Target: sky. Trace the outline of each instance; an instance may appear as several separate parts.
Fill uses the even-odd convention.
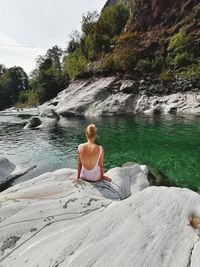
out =
[[[96,10],[99,12],[107,0],[0,0],[0,64],[4,64],[6,67],[21,66],[29,75],[31,70],[33,70],[35,66],[35,60],[38,55],[44,55],[48,49],[55,45],[57,45],[63,49],[66,48],[70,33],[75,30],[80,31],[82,15],[90,11]]]

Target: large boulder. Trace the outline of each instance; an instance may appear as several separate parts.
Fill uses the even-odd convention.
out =
[[[31,170],[37,166],[33,165],[16,165],[9,160],[3,157],[0,157],[0,185],[4,184],[5,183],[18,177],[23,175]]]
[[[0,264],[5,267],[24,266],[85,266],[125,266],[150,267],[161,266],[180,267],[191,266],[200,267],[199,248],[199,230],[198,225],[200,213],[200,195],[187,189],[148,186],[147,175],[148,169],[144,166],[134,164],[134,166],[110,169],[106,174],[113,178],[111,183],[106,181],[91,183],[75,179],[77,170],[69,169],[64,169],[44,174],[8,189],[0,194]]]
[[[41,125],[42,122],[39,117],[35,116],[32,116],[28,124],[25,125],[24,129],[28,129],[31,128],[29,129],[35,128]]]
[[[40,115],[39,115],[42,120],[44,119],[48,119],[59,120],[60,118],[59,114],[52,108],[51,107],[47,107],[45,108],[40,111]]]

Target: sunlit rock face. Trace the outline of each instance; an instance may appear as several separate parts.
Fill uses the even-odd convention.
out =
[[[41,266],[121,266],[153,267],[158,266],[183,267],[187,266],[200,267],[199,251],[199,231],[194,222],[200,215],[200,195],[187,189],[160,187],[150,187],[147,178],[148,169],[143,165],[135,164],[129,167],[115,168],[110,170],[105,174],[112,178],[112,182],[101,182],[91,183],[75,179],[77,170],[69,169],[63,169],[41,175],[28,181],[16,185],[6,190],[0,194],[0,266],[6,267]]]
[[[200,114],[200,91],[191,91],[191,84],[187,82],[172,82],[168,88],[163,83],[157,84],[151,84],[151,81],[143,80],[133,80],[121,79],[114,76],[109,77],[94,78],[77,80],[71,83],[68,88],[63,91],[55,98],[48,102],[48,105],[53,106],[57,113],[65,117],[76,116],[80,117],[83,116],[87,117],[98,116],[132,115],[137,113],[152,114],[157,112],[165,114],[169,114],[173,113],[180,114],[184,113],[191,114]]]

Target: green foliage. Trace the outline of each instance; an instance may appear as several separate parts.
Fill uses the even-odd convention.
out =
[[[70,36],[70,40],[67,48],[65,52],[68,54],[73,52],[78,48],[80,48],[81,37],[78,31],[73,31],[75,32],[72,32]]]
[[[152,67],[153,71],[157,72],[155,73],[160,73],[160,69],[161,71],[164,66],[164,61],[162,56],[160,55],[157,56],[156,55],[152,62]]]
[[[126,5],[119,3],[119,4],[106,7],[102,12],[100,17],[97,23],[97,29],[102,35],[106,35],[112,38],[115,36],[119,36],[122,32],[126,24],[129,17],[129,11]]]
[[[124,4],[121,3],[104,8],[99,16],[96,11],[92,12],[89,12],[82,17],[82,36],[78,38],[72,37],[66,50],[68,57],[70,53],[73,53],[77,49],[81,50],[82,54],[86,59],[87,61],[91,61],[98,60],[99,58],[112,50],[113,45],[115,45],[119,37],[122,32],[127,21],[129,16],[129,12],[128,7]]]
[[[137,69],[143,72],[144,70],[144,72],[148,72],[152,70],[152,61],[148,59],[139,59],[139,60],[137,64]]]
[[[192,63],[193,62],[194,54],[194,40],[192,36],[186,33],[186,31],[182,30],[181,29],[178,33],[171,37],[167,50],[168,52],[167,58],[167,62],[169,65],[173,65],[179,68],[182,67],[186,66]]]
[[[37,99],[38,103],[42,103],[56,96],[58,92],[60,92],[68,82],[68,80],[63,77],[61,61],[62,55],[63,53],[61,49],[56,46],[55,46],[50,49],[47,52],[44,56],[39,56],[36,62],[37,64],[37,68],[31,73],[30,78],[30,83],[31,87],[34,92],[30,93],[31,102],[36,102]]]
[[[187,34],[185,30],[180,30],[179,32],[171,37],[170,40],[167,50],[168,52],[175,53],[175,55],[179,53],[182,53],[186,51],[191,49],[194,42],[192,36],[188,35]]]
[[[27,75],[21,67],[14,67],[7,69],[2,65],[0,65],[0,110],[11,106],[15,104],[19,97],[20,92],[24,90],[27,90],[29,86],[28,81],[28,77]]]
[[[194,85],[198,87],[200,87],[200,58],[197,58],[195,62],[191,65],[186,68],[184,68],[186,69],[182,71],[178,74],[183,78],[188,78],[192,80]]]
[[[124,72],[126,71],[131,72],[136,66],[137,62],[140,57],[140,37],[138,33],[123,33],[125,34],[121,35],[117,43],[116,48],[113,54],[113,58],[115,63],[115,67],[120,71]]]
[[[172,80],[174,78],[172,73],[168,70],[164,69],[160,74],[159,76],[159,80],[163,81],[163,82]]]
[[[72,80],[74,80],[76,77],[84,72],[87,62],[86,58],[84,56],[79,48],[72,53],[71,53],[65,58],[64,63],[64,67],[66,71],[71,79]]]
[[[178,67],[183,67],[188,65],[192,63],[194,59],[193,56],[193,54],[186,52],[181,53],[180,54],[178,53],[175,57],[173,61],[174,65]]]
[[[91,11],[88,12],[82,16],[82,31],[85,36],[90,35],[88,34],[94,33],[96,24],[99,16],[100,15],[96,12],[98,11],[89,12]]]
[[[147,58],[145,59],[139,59],[137,63],[136,69],[140,71],[142,74],[149,73],[155,74],[157,76],[161,71],[164,67],[164,61],[162,56],[161,55],[157,55],[159,56],[156,56],[152,59]],[[161,76],[162,78],[162,73]]]
[[[38,105],[40,100],[40,95],[42,94],[36,90],[26,90],[28,91],[24,91],[20,93],[19,99],[17,103],[16,102],[16,107],[20,108],[27,107],[31,107],[36,106]]]
[[[115,70],[115,63],[113,57],[113,55],[111,54],[106,54],[105,56],[101,58],[101,59],[98,63],[98,64],[97,68],[99,72],[107,73],[110,74],[114,72]]]

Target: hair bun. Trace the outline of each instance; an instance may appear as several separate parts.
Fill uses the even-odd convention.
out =
[[[88,125],[86,129],[86,133],[88,137],[94,137],[96,135],[97,129],[95,125],[96,124],[92,124]]]

